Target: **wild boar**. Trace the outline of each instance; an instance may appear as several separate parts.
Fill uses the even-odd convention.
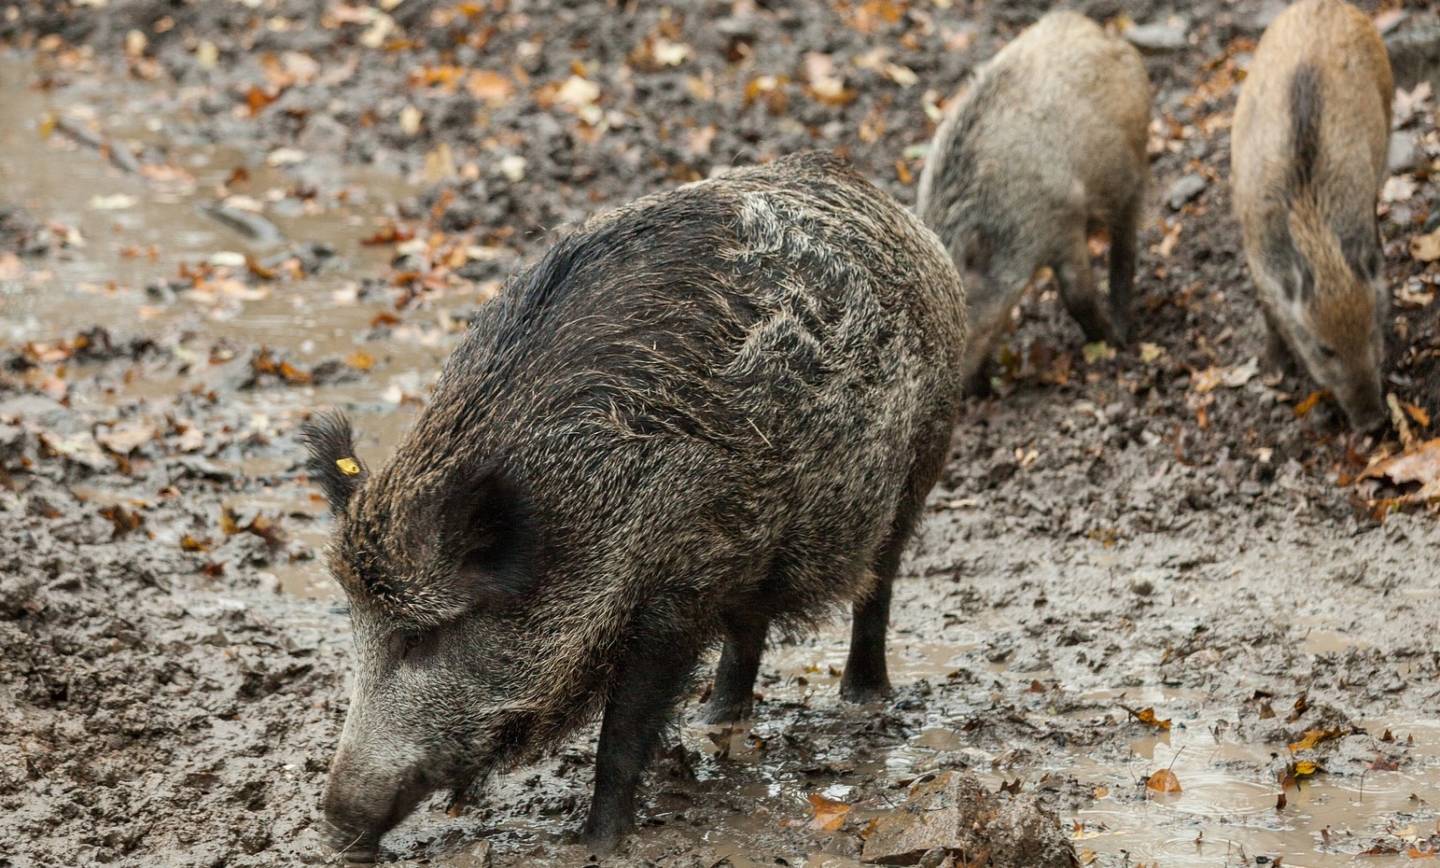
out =
[[[1353,428],[1370,431],[1386,419],[1381,380],[1390,297],[1382,278],[1383,255],[1376,212],[1377,194],[1386,177],[1393,82],[1386,50],[1376,29],[1361,11],[1340,0],[1300,0],[1281,13],[1265,31],[1251,62],[1236,109],[1231,142],[1233,203],[1243,230],[1245,252],[1267,326],[1271,364],[1280,365],[1296,358],[1319,386],[1333,392]]]
[[[354,690],[323,803],[335,840],[353,861],[374,857],[381,836],[435,789],[477,787],[489,772],[527,762],[603,710],[592,801],[582,837],[596,852],[608,852],[632,826],[635,789],[668,714],[681,697],[702,652],[724,639],[709,717],[721,721],[746,712],[768,631],[803,627],[846,601],[853,603],[853,637],[840,691],[847,700],[872,700],[888,688],[884,646],[892,584],[907,540],[948,452],[966,331],[963,290],[944,249],[920,221],[833,156],[808,153],[657,194],[588,221],[508,282],[448,359],[429,404],[385,465],[373,474],[357,462],[349,423],[335,415],[318,416],[305,430],[309,471],[327,493],[336,521],[328,565],[350,599],[355,646]]]
[[[961,273],[968,294],[970,334],[964,369],[972,391],[985,383],[984,369],[997,337],[1037,268],[1053,267],[1064,303],[1089,341],[1124,342],[1136,265],[1136,231],[1149,175],[1146,147],[1150,108],[1149,80],[1137,50],[1077,12],[1057,11],[1045,15],[979,69],[966,92],[951,103],[932,140],[919,183],[917,211],[940,237]],[[1088,234],[1101,226],[1109,230],[1109,317],[1102,313],[1102,297],[1091,268]]]

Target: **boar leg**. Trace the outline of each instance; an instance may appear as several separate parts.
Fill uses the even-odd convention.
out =
[[[841,684],[841,697],[848,701],[862,703],[880,699],[890,691],[885,650],[892,586],[912,531],[922,513],[927,495],[939,477],[948,456],[952,430],[950,418],[917,438],[916,456],[892,525],[890,534],[872,567],[877,581],[870,595],[854,604],[851,645]]]
[[[1071,245],[1065,258],[1054,266],[1062,300],[1071,315],[1081,327],[1087,342],[1107,341],[1118,344],[1118,337],[1101,312],[1100,295],[1090,261],[1089,250],[1082,232]]]
[[[753,700],[754,686],[762,657],[768,628],[768,620],[763,618],[744,618],[727,622],[727,632],[715,678],[714,689],[703,716],[706,724],[721,724],[739,721],[749,714]]]
[[[1276,371],[1288,376],[1298,373],[1298,367],[1282,333],[1278,327],[1273,314],[1266,308],[1262,306],[1262,311],[1265,319],[1267,335],[1266,348],[1266,365],[1268,369]]]
[[[1109,226],[1111,244],[1108,256],[1110,312],[1112,326],[1117,341],[1124,342],[1128,337],[1137,259],[1137,224],[1139,201],[1131,201]]]
[[[663,647],[649,646],[648,652],[631,655],[621,670],[605,710],[597,750],[594,794],[583,834],[583,842],[597,855],[608,855],[634,827],[634,800],[640,779],[653,754],[666,720],[686,688],[695,663],[695,654],[667,644]]]

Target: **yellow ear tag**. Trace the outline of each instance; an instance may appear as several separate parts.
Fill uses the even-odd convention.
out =
[[[345,457],[336,460],[335,464],[342,473],[348,476],[354,476],[359,474],[361,469],[356,460],[351,457]]]

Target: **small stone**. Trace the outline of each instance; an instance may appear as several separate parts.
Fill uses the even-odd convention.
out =
[[[1392,133],[1390,138],[1387,161],[1389,173],[1394,174],[1412,171],[1418,167],[1422,159],[1422,155],[1415,132],[1400,130]]]
[[[1196,198],[1207,189],[1209,182],[1204,176],[1192,173],[1183,176],[1175,181],[1170,187],[1166,195],[1167,205],[1173,210],[1178,210],[1186,204]]]
[[[1182,50],[1188,46],[1187,27],[1182,20],[1173,18],[1166,21],[1133,26],[1124,32],[1125,38],[1144,53],[1162,53]]]

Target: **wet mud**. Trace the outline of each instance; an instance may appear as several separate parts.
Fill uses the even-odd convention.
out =
[[[0,27],[0,601],[0,865],[280,865],[324,861],[315,810],[346,706],[349,620],[318,559],[329,524],[303,473],[295,429],[314,408],[339,405],[357,418],[363,456],[377,462],[405,429],[468,317],[518,263],[539,255],[555,227],[650,191],[805,147],[837,148],[908,205],[939,102],[1047,3],[608,4],[604,3],[111,3],[15,3]],[[753,721],[724,729],[694,722],[710,673],[702,672],[647,786],[639,833],[607,865],[954,864],[966,846],[915,829],[910,819],[983,801],[1057,857],[1095,866],[1408,865],[1440,851],[1440,527],[1423,505],[1402,509],[1362,473],[1369,458],[1400,450],[1400,432],[1355,438],[1309,383],[1259,367],[1264,331],[1243,266],[1226,187],[1229,115],[1248,52],[1276,4],[1249,1],[1169,5],[1141,1],[1081,4],[1113,27],[1141,26],[1157,106],[1133,345],[1085,347],[1043,274],[1001,343],[991,396],[970,402],[896,591],[890,651],[894,697],[859,708],[838,700],[848,625],[775,640],[762,667]],[[1408,54],[1395,135],[1408,143],[1382,204],[1387,275],[1397,300],[1387,382],[1420,441],[1440,408],[1439,266],[1411,255],[1410,240],[1435,229],[1436,101],[1423,90],[1429,7],[1366,6]],[[385,839],[384,859],[416,865],[574,865],[591,857],[568,840],[588,802],[595,733],[587,730],[539,765],[502,775],[453,817],[438,797]]]

